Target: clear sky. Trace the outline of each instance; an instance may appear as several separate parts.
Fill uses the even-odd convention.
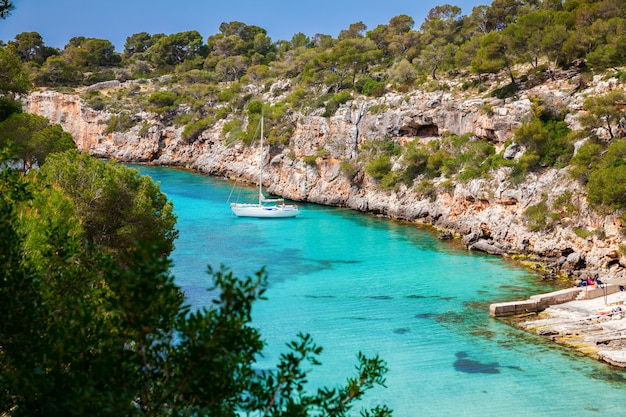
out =
[[[489,5],[492,1],[470,0],[231,0],[13,0],[15,8],[7,19],[0,21],[0,39],[6,42],[23,32],[39,32],[47,46],[63,48],[73,36],[81,36],[110,40],[119,52],[123,51],[126,37],[141,32],[171,34],[195,29],[205,38],[219,32],[219,25],[223,22],[237,21],[264,28],[273,41],[290,40],[294,34],[301,32],[310,37],[318,33],[337,37],[340,31],[348,28],[350,24],[362,21],[370,31],[380,24],[387,24],[391,18],[403,14],[413,17],[415,24],[415,30],[419,28],[429,10],[435,6],[447,3],[461,7],[463,15],[470,14],[473,7],[483,4]]]

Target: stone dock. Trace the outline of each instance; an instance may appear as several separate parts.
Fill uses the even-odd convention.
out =
[[[491,304],[490,315],[494,317],[511,317],[514,325],[522,329],[549,339],[554,342],[574,348],[583,354],[617,367],[626,368],[626,291],[622,291],[620,285],[604,285],[600,287],[576,287],[533,296],[526,300]]]
[[[490,316],[495,317],[516,316],[529,313],[537,313],[543,311],[549,307],[576,300],[588,300],[606,296],[620,291],[620,286],[616,285],[603,285],[602,287],[590,286],[569,288],[548,293],[531,296],[528,300],[515,301],[496,303],[490,305]]]

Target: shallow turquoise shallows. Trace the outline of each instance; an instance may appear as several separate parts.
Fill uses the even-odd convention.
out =
[[[388,362],[387,387],[370,392],[360,405],[387,404],[397,417],[459,416],[626,416],[626,374],[489,318],[488,305],[493,302],[526,298],[531,294],[552,289],[537,277],[502,260],[456,248],[411,225],[342,209],[302,204],[303,215],[294,219],[236,219],[227,203],[232,187],[228,182],[181,170],[140,166],[140,171],[161,182],[161,188],[175,204],[180,235],[173,253],[173,273],[193,306],[208,306],[211,297],[206,266],[228,265],[238,276],[250,275],[265,265],[269,278],[268,300],[258,302],[253,310],[254,323],[261,331],[268,345],[259,367],[272,368],[285,347],[299,332],[310,333],[323,348],[322,365],[311,372],[310,387],[339,385],[355,373],[356,354],[360,351],[368,355],[378,354]],[[243,194],[254,200],[254,189],[246,189]]]

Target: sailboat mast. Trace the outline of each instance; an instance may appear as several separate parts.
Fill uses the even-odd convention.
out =
[[[264,116],[262,113],[261,120],[260,141],[260,145],[259,168],[260,171],[259,176],[259,205],[263,204],[262,203],[263,198],[262,189],[262,182],[263,160],[263,149],[264,127]]]

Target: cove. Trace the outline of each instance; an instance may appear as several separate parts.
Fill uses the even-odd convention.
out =
[[[313,368],[309,375],[310,387],[339,385],[355,373],[356,353],[379,354],[388,363],[387,388],[368,393],[361,405],[387,404],[397,417],[460,416],[587,416],[626,415],[626,373],[555,345],[489,317],[489,303],[517,299],[553,289],[536,276],[501,259],[457,248],[412,225],[339,208],[302,204],[303,215],[294,219],[237,219],[226,204],[232,187],[229,182],[183,170],[145,166],[132,166],[156,180],[174,204],[180,232],[172,257],[174,264],[172,272],[193,307],[208,306],[212,296],[207,290],[211,283],[205,266],[227,265],[239,277],[250,275],[265,265],[269,277],[268,300],[258,302],[253,309],[253,319],[268,345],[258,364],[262,369],[274,366],[285,347],[299,332],[310,333],[323,350],[320,367]],[[244,191],[254,199],[254,188]]]

